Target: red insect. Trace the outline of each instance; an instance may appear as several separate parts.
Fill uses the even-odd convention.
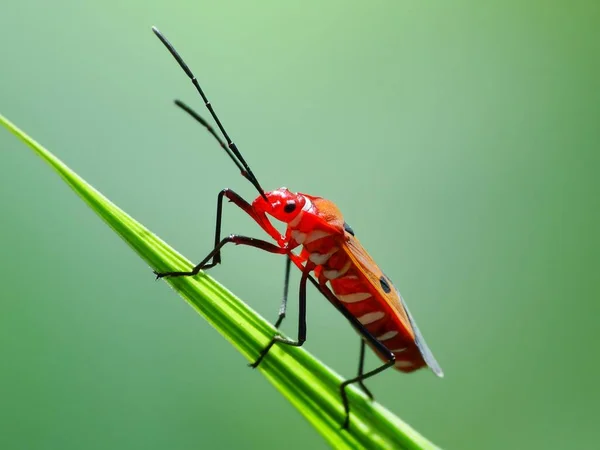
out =
[[[199,122],[213,135],[248,180],[253,184],[260,194],[251,204],[229,189],[222,190],[218,197],[216,229],[214,248],[204,259],[189,272],[155,272],[157,278],[196,275],[221,263],[221,248],[228,243],[251,246],[273,253],[287,255],[283,302],[275,325],[277,329],[285,316],[290,266],[291,261],[302,271],[299,293],[299,327],[297,340],[291,340],[276,334],[251,366],[257,367],[275,343],[300,347],[306,341],[306,285],[309,280],[351,323],[361,336],[359,371],[357,376],[342,383],[341,393],[346,413],[343,428],[349,425],[349,407],[345,387],[356,382],[372,398],[371,394],[364,384],[364,380],[392,366],[403,372],[411,372],[427,366],[441,378],[443,372],[427,345],[399,292],[362,246],[334,203],[323,198],[290,191],[286,188],[265,192],[235,145],[229,137],[194,75],[167,39],[153,26],[153,31],[167,48],[194,84],[227,143],[223,141],[205,120],[180,101],[174,102]],[[277,244],[249,237],[233,235],[220,239],[223,198],[225,197],[242,209],[275,240]],[[365,343],[369,345],[385,363],[370,372],[363,372]],[[285,235],[281,235],[269,220],[268,216],[287,224]]]

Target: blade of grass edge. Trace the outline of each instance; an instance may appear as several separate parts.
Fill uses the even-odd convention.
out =
[[[343,408],[340,401],[339,388],[342,378],[302,348],[274,347],[258,369],[302,414],[334,448],[396,448],[429,450],[437,447],[378,403],[369,401],[362,392],[352,388],[349,393],[352,409],[350,430],[339,429],[343,419]],[[260,350],[265,346],[276,331],[273,326],[225,288],[205,273],[193,278],[181,278],[167,279],[167,283],[224,336],[249,361],[253,361]],[[177,252],[111,202],[42,146],[0,114],[0,123],[29,146],[62,177],[65,182],[153,269],[164,270],[181,270],[189,268],[192,264]]]

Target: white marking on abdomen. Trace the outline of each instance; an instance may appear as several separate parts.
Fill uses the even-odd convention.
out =
[[[338,251],[338,249],[334,248],[327,253],[323,254],[315,252],[311,253],[309,257],[309,260],[317,265],[322,265],[329,260],[329,259],[334,253]]]
[[[367,325],[372,323],[385,317],[385,313],[380,311],[376,311],[378,312],[373,312],[365,314],[359,317],[358,318],[359,322],[364,325]]]
[[[291,237],[299,244],[301,244],[306,241],[305,240],[307,236],[307,234],[302,232],[298,230],[295,230],[291,232]]]
[[[407,350],[407,347],[403,347],[405,348],[402,348],[391,350],[392,353],[399,353]]]
[[[383,341],[388,340],[394,337],[398,334],[398,331],[389,331],[380,336],[379,335],[376,339],[379,341]]]
[[[323,274],[326,278],[330,280],[335,279],[345,274],[349,269],[351,265],[351,261],[349,258],[347,261],[341,269],[337,270],[334,269],[330,270],[325,270],[324,269]]]
[[[345,303],[353,303],[365,300],[373,296],[369,293],[352,293],[354,294],[338,295],[339,300]]]
[[[323,230],[314,230],[308,234],[304,243],[308,244],[314,241],[330,235],[332,234],[328,232]]]
[[[414,364],[410,361],[400,360],[395,362],[395,366],[401,368],[406,368],[413,367]]]

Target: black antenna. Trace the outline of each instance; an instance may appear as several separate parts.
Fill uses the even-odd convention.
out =
[[[244,175],[248,172],[245,169],[222,139],[218,135],[207,121],[189,106],[180,100],[177,99],[173,102],[179,107],[187,113],[204,127],[205,127],[210,134],[217,140],[219,144],[225,151],[233,161],[236,165],[244,177],[248,178]]]
[[[267,201],[264,191],[254,174],[240,153],[235,143],[232,141],[222,125],[211,104],[206,97],[195,76],[172,45],[166,38],[154,25],[152,29],[155,34],[161,41],[169,51],[193,83],[222,134],[227,142],[226,146],[206,121],[199,115],[180,101],[176,101],[176,104],[189,114],[200,123],[207,128],[210,133],[216,138],[236,165],[241,170],[241,174],[251,182],[259,192],[262,197]]]
[[[207,129],[208,132],[218,141],[219,145],[223,148],[238,167],[241,172],[246,172],[244,168],[231,152],[231,150],[227,147],[226,143],[222,140],[212,127],[206,120],[190,107],[180,100],[176,99],[174,103]]]

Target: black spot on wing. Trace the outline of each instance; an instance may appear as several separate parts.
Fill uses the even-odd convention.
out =
[[[353,236],[355,236],[355,234],[353,230],[347,222],[344,222],[344,227],[345,231],[352,235]]]
[[[379,280],[380,284],[382,288],[385,293],[389,293],[391,292],[391,288],[389,283],[385,276],[383,275],[382,275]]]

